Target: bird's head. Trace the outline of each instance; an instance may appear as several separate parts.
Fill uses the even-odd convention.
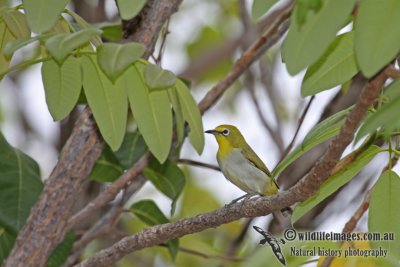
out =
[[[234,126],[232,125],[221,125],[219,126],[218,126],[214,129],[205,131],[205,133],[213,134],[215,137],[220,147],[223,146],[229,146],[235,148],[242,148],[246,143],[244,138],[240,131]]]

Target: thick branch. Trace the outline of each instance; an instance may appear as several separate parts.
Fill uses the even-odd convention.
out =
[[[54,248],[65,236],[67,229],[67,222],[75,200],[85,180],[102,151],[104,142],[99,134],[90,109],[86,108],[77,122],[71,135],[61,153],[59,161],[47,181],[44,189],[39,199],[32,209],[24,228],[20,231],[14,247],[4,265],[13,267],[44,266],[48,257]],[[149,0],[148,3],[150,12],[143,16],[143,23],[135,32],[131,39],[144,44],[147,48],[147,54],[151,53],[160,29],[164,23],[176,10],[182,0],[162,1]]]
[[[373,103],[387,78],[387,73],[382,71],[364,87],[359,99],[354,108],[348,116],[338,136],[330,144],[329,148],[324,156],[307,175],[288,191],[284,191],[272,197],[263,197],[233,204],[217,210],[181,220],[171,223],[159,225],[145,229],[137,234],[124,238],[112,246],[97,253],[77,266],[82,267],[94,266],[98,267],[103,266],[108,266],[116,262],[124,256],[134,251],[148,247],[164,243],[169,240],[208,229],[217,227],[223,224],[237,220],[244,217],[252,217],[263,216],[307,198],[312,195],[329,176],[344,150],[350,143],[354,136],[355,131],[367,113],[369,105]]]

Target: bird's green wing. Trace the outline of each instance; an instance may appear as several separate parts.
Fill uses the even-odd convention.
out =
[[[258,156],[247,143],[245,148],[241,150],[241,152],[245,157],[247,159],[256,167],[261,170],[269,176],[274,181],[275,185],[279,188],[279,187],[276,182],[273,178],[270,172],[266,166],[263,162]]]

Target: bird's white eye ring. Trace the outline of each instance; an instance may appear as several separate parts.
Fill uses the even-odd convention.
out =
[[[222,132],[222,133],[224,136],[228,136],[230,132],[228,129],[224,129]]]

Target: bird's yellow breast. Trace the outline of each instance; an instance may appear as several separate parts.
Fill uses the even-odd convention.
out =
[[[229,156],[233,149],[233,147],[229,141],[225,138],[222,136],[216,136],[216,139],[218,143],[219,147],[217,154],[217,155],[218,160],[224,160]]]

